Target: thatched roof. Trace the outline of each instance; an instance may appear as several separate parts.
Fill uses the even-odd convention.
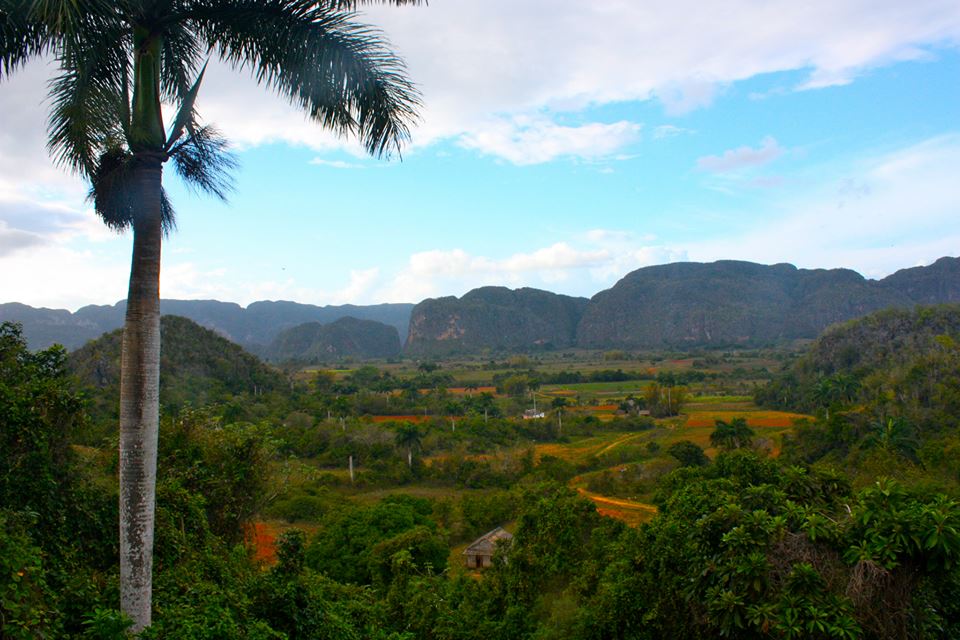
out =
[[[464,550],[463,555],[493,555],[499,541],[504,540],[512,540],[513,535],[501,527],[496,528],[485,534],[476,540]]]

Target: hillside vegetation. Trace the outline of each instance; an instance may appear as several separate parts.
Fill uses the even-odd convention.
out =
[[[956,484],[943,481],[933,459],[922,452],[929,441],[920,433],[922,466],[901,453],[895,438],[873,449],[884,452],[882,472],[901,481],[866,476],[860,463],[855,478],[822,464],[793,463],[764,453],[761,422],[731,416],[731,399],[707,400],[687,416],[633,416],[639,398],[607,422],[556,405],[547,421],[495,417],[500,400],[482,391],[456,401],[465,414],[438,415],[423,424],[378,423],[353,417],[378,397],[385,403],[429,401],[425,394],[452,403],[441,391],[440,370],[418,370],[407,395],[392,395],[404,381],[367,365],[343,375],[327,370],[309,383],[276,391],[278,401],[255,422],[232,419],[233,406],[255,402],[249,394],[203,408],[165,412],[160,430],[154,596],[156,616],[148,638],[447,640],[553,640],[747,638],[960,638],[960,513]],[[0,328],[0,603],[5,637],[124,638],[125,623],[117,607],[116,445],[76,446],[78,431],[88,419],[65,366],[63,349],[30,353],[16,327],[3,323]],[[462,549],[477,536],[501,524],[514,534],[513,542],[497,549],[492,567],[474,574],[463,567]],[[611,481],[651,490],[653,505],[596,495]],[[207,333],[175,319],[184,332],[168,331],[165,341],[181,340],[205,362]],[[863,409],[840,402],[808,428],[826,430]],[[260,518],[272,513],[299,526],[269,529]],[[718,417],[709,436],[692,422],[707,413]],[[606,514],[634,508],[633,528]],[[354,482],[344,467],[348,456],[361,466]],[[666,374],[647,388],[674,384]],[[695,444],[700,434],[709,440],[711,452]]]
[[[824,459],[865,470],[866,477],[894,464],[942,484],[956,485],[960,450],[960,305],[940,305],[909,310],[894,309],[882,311],[829,329],[811,345],[808,351],[755,395],[758,403],[773,407],[818,413],[822,418],[818,424],[799,431],[792,445],[784,447],[786,456],[811,462]]]
[[[310,364],[333,361],[353,357],[372,359],[384,359],[399,356],[402,348],[397,328],[378,322],[347,317],[328,324],[306,323],[280,332],[268,346],[261,350],[261,355],[270,361]]]
[[[175,316],[162,316],[161,321],[161,406],[172,412],[188,404],[195,406],[225,402],[237,395],[260,395],[283,388],[287,384],[284,376],[228,340],[188,319]],[[94,416],[115,416],[119,402],[120,366],[122,330],[116,330],[88,343],[68,356],[67,366],[89,390],[94,404]]]
[[[406,352],[411,355],[446,355],[481,351],[485,349],[502,351],[559,348],[571,346],[575,342],[577,325],[588,302],[585,298],[575,298],[530,288],[512,290],[502,287],[483,287],[469,292],[459,299],[452,296],[426,300],[417,305],[412,312]]]

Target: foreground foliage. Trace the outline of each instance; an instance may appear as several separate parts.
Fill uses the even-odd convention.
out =
[[[711,461],[689,441],[670,450],[682,465],[659,480],[656,501],[660,515],[636,530],[598,514],[593,504],[562,484],[569,476],[558,459],[519,460],[511,488],[466,496],[459,504],[395,494],[366,504],[326,489],[316,491],[308,505],[317,524],[309,533],[294,529],[280,536],[273,567],[257,565],[242,538],[254,515],[267,507],[271,489],[265,469],[283,453],[277,430],[253,422],[226,422],[213,411],[185,410],[164,419],[160,433],[154,623],[141,637],[254,639],[317,638],[537,640],[637,638],[960,638],[960,506],[954,497],[915,484],[879,479],[856,489],[850,478],[826,465],[788,464],[763,457],[749,447],[741,424],[717,423],[717,441],[727,449]],[[0,331],[0,595],[4,637],[122,638],[128,623],[118,611],[117,550],[111,533],[117,525],[114,452],[70,444],[75,434],[85,432],[84,399],[74,392],[60,349],[29,353],[16,327],[4,324]],[[515,537],[479,579],[447,564],[451,547],[510,520]],[[897,447],[896,423],[886,423],[876,436],[892,450]],[[397,464],[410,472],[404,451]]]

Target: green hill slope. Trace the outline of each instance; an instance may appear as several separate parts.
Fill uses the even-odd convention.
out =
[[[789,462],[810,463],[821,461],[846,469],[858,483],[869,483],[879,476],[891,476],[911,482],[926,491],[955,491],[960,481],[960,348],[960,304],[886,310],[830,328],[814,342],[806,353],[755,395],[759,404],[817,414],[816,423],[798,429],[792,438],[784,441],[783,458]]]
[[[315,363],[338,360],[347,357],[370,358],[388,358],[398,356],[401,350],[400,338],[396,328],[379,322],[346,317],[329,324],[307,323],[282,331],[261,353],[266,359],[277,362]]]
[[[831,403],[887,401],[892,404],[901,405],[922,401],[932,404],[931,395],[938,394],[936,387],[958,373],[949,368],[930,369],[937,360],[952,353],[960,342],[960,304],[921,306],[912,309],[889,309],[831,327],[812,343],[807,352],[758,394],[758,400],[764,404],[805,411],[828,407]]]
[[[680,263],[644,268],[627,275],[612,288],[594,296],[578,328],[578,345],[586,347],[620,346],[630,348],[648,348],[766,344],[782,340],[815,337],[825,326],[887,307],[911,305],[912,301],[903,293],[889,289],[850,270],[804,270],[785,263],[770,266],[738,261],[720,261],[712,263]]]
[[[224,401],[234,396],[244,394],[260,394],[281,388],[287,383],[283,376],[237,345],[186,318],[174,316],[162,316],[161,324],[161,406],[168,410],[175,409],[188,403],[195,406]],[[92,395],[95,416],[116,417],[119,398],[120,362],[122,330],[116,330],[88,343],[68,356],[68,366],[83,384],[96,390]]]
[[[411,315],[409,332],[405,352],[411,355],[441,355],[489,350],[526,350],[551,347],[560,348],[572,345],[575,339],[577,325],[588,302],[585,298],[576,298],[530,288],[513,290],[503,287],[483,287],[470,291],[459,299],[452,296],[425,300],[416,306]]]

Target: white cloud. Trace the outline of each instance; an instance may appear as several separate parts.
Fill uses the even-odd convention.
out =
[[[357,300],[367,299],[370,293],[371,289],[376,283],[378,279],[380,271],[377,267],[363,270],[351,270],[349,283],[342,289],[329,296],[330,304],[344,304],[351,303]]]
[[[259,300],[286,300],[319,305],[381,302],[371,297],[371,289],[378,284],[380,270],[376,268],[351,270],[348,282],[338,289],[323,289],[305,285],[292,276],[285,279],[250,280],[223,266],[208,267],[191,260],[179,261],[176,257],[184,253],[168,245],[165,249],[165,261],[161,285],[163,297],[181,299],[214,299],[236,302],[244,306]]]
[[[681,135],[694,133],[693,130],[673,125],[661,125],[654,128],[653,133],[653,138],[657,140],[669,138]]]
[[[810,70],[810,84],[824,86],[891,62],[922,57],[931,46],[956,46],[960,39],[960,13],[954,0],[815,0],[811,2],[732,0],[705,2],[694,0],[653,0],[649,2],[526,0],[458,0],[417,8],[375,7],[366,14],[380,24],[408,61],[411,74],[423,88],[426,107],[423,124],[415,133],[420,142],[475,132],[492,115],[574,112],[588,105],[658,97],[673,114],[711,105],[722,86],[761,74],[789,70]]]
[[[591,230],[568,242],[558,242],[546,247],[501,258],[474,255],[460,249],[419,252],[411,256],[406,266],[391,278],[376,294],[375,299],[389,301],[418,301],[425,298],[464,292],[480,286],[493,285],[516,287],[528,286],[576,295],[588,296],[611,284],[631,270],[659,262],[684,258],[684,252],[649,244],[650,237],[617,230]]]
[[[768,136],[762,140],[760,146],[756,148],[745,146],[729,150],[718,156],[705,156],[697,159],[697,169],[713,173],[724,173],[737,171],[749,167],[761,166],[769,163],[782,155],[784,151],[773,137]]]
[[[312,159],[308,164],[323,166],[338,169],[365,169],[364,165],[357,163],[352,163],[340,160],[330,160],[317,157]]]
[[[936,47],[956,47],[960,41],[960,10],[954,0],[814,0],[810,2],[729,0],[704,3],[697,0],[653,0],[649,2],[548,0],[459,0],[418,7],[368,6],[360,18],[380,26],[408,62],[410,75],[423,90],[425,105],[413,139],[421,147],[439,139],[457,139],[470,148],[513,162],[528,163],[567,157],[597,157],[621,146],[635,124],[564,124],[564,114],[577,113],[588,106],[658,98],[672,115],[711,105],[721,87],[765,73],[809,69],[809,78],[800,88],[822,87],[849,82],[865,71],[897,61],[923,59]],[[364,150],[354,141],[343,141],[312,123],[284,100],[256,84],[248,72],[236,72],[215,60],[208,70],[198,104],[201,114],[241,147],[277,142],[304,145],[320,151],[340,149],[361,156]],[[0,185],[20,182],[74,189],[80,184],[51,166],[44,153],[47,67],[32,65],[4,81],[0,107],[6,118],[0,142]],[[539,122],[518,126],[516,118],[533,118]],[[585,139],[594,133],[600,137],[594,145]]]
[[[0,221],[0,258],[28,248],[43,244],[45,242],[44,238],[36,234],[16,229],[10,229],[5,221]]]
[[[592,160],[609,156],[639,139],[642,126],[625,120],[609,124],[593,123],[571,126],[558,125],[543,118],[514,117],[516,118],[494,120],[461,138],[461,146],[501,158],[518,165],[526,165],[546,162],[563,157],[572,157],[584,160]]]
[[[791,200],[775,203],[781,214],[750,232],[689,245],[689,254],[696,260],[738,258],[767,263],[789,261],[804,267],[850,267],[870,277],[881,277],[907,265],[930,262],[943,255],[957,255],[960,244],[960,228],[957,224],[957,213],[960,201],[956,187],[956,169],[960,164],[960,133],[936,138],[846,167],[824,167],[824,174],[838,176],[818,185],[813,185]]]
[[[16,301],[34,306],[52,306],[74,310],[93,301],[100,303],[112,303],[125,297],[129,265],[129,257],[125,260],[114,255],[74,249],[59,243],[46,242],[25,250],[6,255],[0,254],[0,273],[5,274],[0,281],[0,302]]]
[[[672,116],[681,116],[701,108],[708,107],[713,104],[718,92],[717,83],[703,80],[687,80],[678,84],[666,86],[656,91],[657,96],[663,104],[666,114]]]

